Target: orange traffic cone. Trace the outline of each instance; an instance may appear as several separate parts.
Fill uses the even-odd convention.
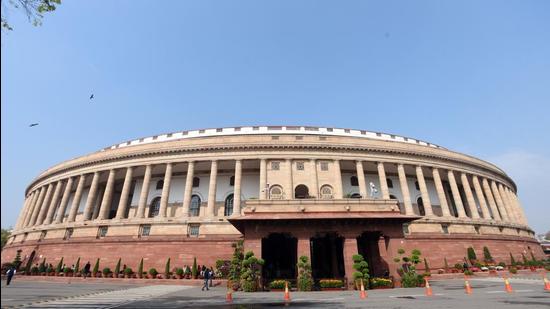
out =
[[[284,300],[286,301],[290,301],[290,295],[288,286],[288,282],[285,281],[285,285]]]
[[[466,275],[465,277],[465,293],[468,294],[472,294],[472,289],[469,283],[468,277]]]
[[[425,295],[428,296],[432,296],[433,294],[433,293],[432,289],[427,278],[424,278],[425,282]]]
[[[505,289],[506,292],[511,293],[513,292],[512,286],[511,285],[508,279],[509,278],[504,277]]]
[[[363,279],[361,279],[360,294],[360,298],[363,299],[367,297],[367,293],[366,293],[363,281]]]
[[[546,291],[550,291],[550,281],[547,279],[545,274],[543,274],[544,286],[544,290]]]
[[[231,302],[233,301],[232,294],[232,290],[230,289],[229,288],[226,294],[226,302],[232,303]]]

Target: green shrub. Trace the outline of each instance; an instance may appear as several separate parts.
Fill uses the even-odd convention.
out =
[[[339,279],[321,279],[319,282],[320,287],[323,288],[342,288],[343,286],[343,281]]]
[[[181,276],[185,275],[184,274],[184,272],[183,268],[177,268],[176,271],[176,275]]]
[[[98,257],[97,259],[93,269],[92,273],[95,277],[95,273],[96,275],[99,271],[99,263],[100,259]]]
[[[80,257],[79,256],[76,262],[74,272],[77,273],[81,270],[79,269],[80,267],[79,265],[80,261]]]
[[[517,265],[514,257],[510,251],[510,265],[515,266]]]
[[[469,276],[473,275],[473,271],[472,271],[468,269],[464,271],[464,274]]]
[[[230,270],[231,266],[231,261],[229,260],[222,260],[220,259],[216,261],[216,276],[219,278],[224,278],[224,279],[229,277]]]
[[[272,289],[283,289],[285,288],[285,284],[289,284],[288,285],[290,288],[290,283],[286,280],[274,280],[269,283],[269,288]]]
[[[517,274],[518,271],[516,267],[514,266],[513,266],[509,268],[509,272],[513,274]]]
[[[228,276],[230,281],[229,283],[234,290],[238,290],[240,287],[240,280],[242,263],[244,256],[244,251],[243,240],[239,240],[232,245],[234,248],[234,252],[232,257]]]
[[[111,273],[111,271],[109,267],[105,267],[102,272],[104,275],[107,275]]]
[[[464,266],[463,268],[463,264],[457,263],[454,265],[454,268],[459,270],[463,270]]]
[[[364,259],[362,255],[358,254],[352,256],[353,264],[353,269],[356,270],[353,274],[353,278],[355,282],[356,281],[360,279],[363,279],[365,283],[367,283],[369,278],[369,271],[368,264]]]
[[[121,259],[120,257],[116,265],[114,270],[114,274],[117,275],[120,273],[120,269]]]
[[[550,265],[547,265],[543,268],[547,271],[550,271]]]
[[[59,262],[56,267],[55,272],[58,273],[62,272],[63,260],[64,260],[63,256]]]
[[[502,267],[506,267],[506,264],[503,262],[499,262],[498,265]]]
[[[46,259],[45,257],[39,266],[39,272],[42,273],[46,272],[47,268],[46,263]]]
[[[378,278],[377,277],[370,279],[370,286],[371,288],[382,287],[391,287],[393,284],[391,279],[382,278]]]
[[[309,260],[307,256],[300,256],[299,260],[297,264],[298,272],[297,286],[299,291],[311,291],[313,287],[313,282],[311,265],[309,264]]]
[[[259,280],[261,267],[264,263],[263,259],[255,257],[253,251],[248,251],[244,256],[241,269],[241,286],[245,292],[252,292],[256,291],[259,287]]]
[[[485,246],[483,247],[484,261],[488,263],[493,262],[493,259],[489,250],[488,247]]]
[[[481,264],[483,263],[477,262],[473,265],[479,268],[483,267],[485,265]]]
[[[194,259],[192,269],[192,275],[193,279],[197,279],[198,275],[198,271],[196,257],[194,257]]]
[[[148,271],[149,275],[150,275],[154,277],[156,277],[158,273],[156,269],[154,268],[149,269],[149,273]]]
[[[139,265],[138,266],[138,273],[137,273],[139,278],[141,278],[143,274],[143,257],[140,261]]]
[[[33,266],[30,271],[32,275],[33,274],[38,274],[39,272],[39,267],[35,266]]]
[[[125,270],[123,271],[125,275],[129,276],[133,274],[133,270],[129,267],[125,268],[127,269],[123,269]]]
[[[406,272],[408,273],[404,273],[404,274],[401,281],[402,285],[402,287],[406,288],[417,287],[421,285],[421,284],[424,280],[422,275],[417,274],[414,272]]]
[[[164,274],[166,278],[167,277],[171,274],[170,269],[170,263],[171,259],[169,258],[168,258],[165,266],[165,270]]]
[[[477,258],[476,254],[473,247],[468,247],[467,250],[467,255],[469,260],[472,261],[476,260]]]

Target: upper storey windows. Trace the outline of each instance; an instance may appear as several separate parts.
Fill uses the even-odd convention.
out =
[[[194,187],[195,188],[200,186],[200,178],[198,177],[194,177],[193,180],[192,187]]]
[[[351,186],[359,186],[359,184],[357,176],[351,176],[350,179]]]

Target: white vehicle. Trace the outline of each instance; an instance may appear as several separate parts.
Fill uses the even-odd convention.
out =
[[[479,269],[481,269],[481,271],[489,271],[489,268],[485,266],[483,266]]]
[[[504,267],[500,266],[496,266],[495,269],[498,270],[504,270]]]

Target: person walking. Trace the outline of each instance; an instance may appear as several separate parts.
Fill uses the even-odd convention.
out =
[[[84,269],[84,278],[88,278],[87,277],[90,271],[90,266],[91,268],[90,262],[88,261],[85,266]]]
[[[7,277],[6,287],[7,286],[9,286],[14,275],[16,274],[16,270],[14,266],[12,264],[6,273]]]
[[[206,290],[209,290],[208,283],[209,283],[210,273],[208,269],[205,269],[204,274],[204,283],[202,289],[203,292],[206,287]]]
[[[213,287],[213,281],[212,283],[214,276],[214,271],[212,265],[209,270],[209,287]]]

